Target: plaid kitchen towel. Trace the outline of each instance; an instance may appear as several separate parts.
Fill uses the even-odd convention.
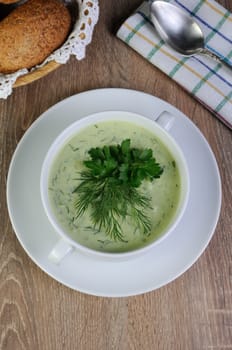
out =
[[[182,86],[224,122],[228,127],[232,128],[232,68],[231,69],[209,58],[202,55],[197,55],[190,57],[183,56],[177,53],[166,45],[164,43],[156,33],[149,17],[149,4],[146,0],[121,26],[117,32],[117,36],[153,64]],[[232,17],[231,13],[213,0],[170,0],[170,2],[183,9],[196,20],[200,26],[205,36],[205,43],[207,48],[218,54],[232,66]]]

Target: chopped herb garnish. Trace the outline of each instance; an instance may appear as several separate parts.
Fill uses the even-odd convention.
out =
[[[99,230],[104,229],[107,234],[114,240],[118,240],[126,242],[124,239],[120,221],[128,217],[139,230],[145,234],[149,234],[151,229],[151,223],[150,218],[146,215],[145,210],[151,208],[150,198],[145,195],[138,189],[144,180],[152,181],[161,176],[163,170],[154,157],[151,149],[140,149],[131,147],[131,141],[127,139],[120,144],[93,148],[88,151],[91,160],[84,161],[87,170],[81,172],[80,177],[81,183],[72,191],[78,194],[74,204],[77,218],[81,215],[88,209],[90,209],[91,220],[95,228]]]
[[[71,151],[77,152],[75,151],[79,150],[79,147],[75,147],[71,144],[68,144],[68,146],[73,150]]]

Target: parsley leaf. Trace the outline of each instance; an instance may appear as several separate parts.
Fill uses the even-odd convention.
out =
[[[76,213],[77,217],[81,215],[89,208],[91,209],[91,218],[95,228],[96,226],[99,230],[103,228],[112,239],[124,241],[122,230],[118,219],[129,217],[134,223],[144,234],[149,234],[151,227],[151,223],[144,211],[150,207],[150,198],[141,193],[138,189],[144,180],[151,181],[161,176],[163,169],[153,156],[153,151],[150,149],[141,149],[131,147],[131,139],[124,139],[121,144],[92,148],[89,151],[90,160],[83,161],[87,169],[81,173],[80,178],[81,182],[74,191],[78,196],[75,202]]]

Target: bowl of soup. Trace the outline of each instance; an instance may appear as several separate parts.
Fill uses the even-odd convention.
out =
[[[72,248],[98,256],[114,258],[134,256],[146,251],[163,240],[172,232],[183,216],[187,204],[189,191],[189,178],[187,165],[182,151],[171,135],[156,122],[137,114],[123,111],[109,111],[97,113],[76,121],[68,127],[54,140],[47,153],[42,166],[40,187],[43,207],[51,224],[60,237],[59,248],[55,247],[55,253],[58,259]]]

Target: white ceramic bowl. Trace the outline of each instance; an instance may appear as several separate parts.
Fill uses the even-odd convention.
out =
[[[50,257],[54,262],[58,262],[69,252],[74,248],[83,252],[101,257],[113,259],[124,258],[129,258],[145,252],[166,238],[173,230],[181,219],[187,204],[189,192],[189,176],[186,161],[180,148],[168,132],[162,128],[166,125],[170,126],[170,121],[173,117],[166,116],[156,122],[134,113],[121,111],[107,111],[88,116],[75,122],[68,127],[54,140],[47,153],[42,166],[40,186],[41,196],[44,209],[51,224],[59,235],[61,239],[51,252]],[[115,253],[102,252],[87,248],[71,238],[64,230],[59,223],[51,207],[48,192],[48,180],[51,167],[56,156],[67,141],[89,125],[108,120],[128,121],[147,129],[151,132],[163,143],[173,156],[179,170],[180,178],[180,194],[176,212],[169,223],[165,231],[161,236],[146,246],[129,252]],[[163,126],[161,127],[158,122]]]

